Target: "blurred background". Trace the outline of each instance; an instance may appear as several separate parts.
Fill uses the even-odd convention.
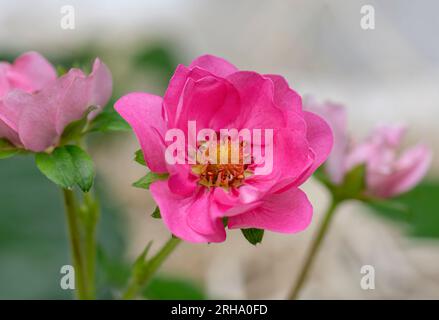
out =
[[[403,123],[410,127],[407,144],[421,141],[431,146],[436,155],[439,151],[439,129],[436,122],[439,115],[439,2],[432,0],[411,1],[407,0],[370,1],[350,0],[285,0],[263,1],[186,0],[62,1],[0,0],[0,60],[12,60],[21,53],[30,50],[40,51],[54,64],[66,67],[91,64],[94,57],[100,56],[113,72],[115,99],[128,92],[141,90],[162,95],[177,63],[187,64],[198,55],[208,53],[224,57],[240,68],[285,75],[292,87],[304,96],[311,95],[320,101],[329,100],[345,104],[349,113],[350,129],[355,137],[363,138],[373,126],[382,123]],[[354,202],[345,204],[338,214],[317,260],[310,279],[303,291],[302,298],[325,299],[439,299],[439,161],[434,156],[432,167],[424,183],[398,200],[412,207],[411,213],[407,214],[391,208],[369,207]],[[183,244],[167,262],[161,272],[143,292],[146,299],[181,298],[194,299],[227,298],[281,299],[285,297],[297,273],[312,236],[329,199],[325,189],[312,179],[304,186],[315,208],[315,214],[310,228],[300,234],[288,236],[266,232],[263,243],[254,248],[242,236],[239,230],[229,232],[226,243],[205,245]],[[32,156],[0,160],[0,298],[48,298],[69,299],[72,292],[60,290],[60,267],[70,262],[60,193],[36,170]],[[153,249],[157,249],[169,236],[161,221],[149,217],[156,205],[147,191],[130,187],[132,182],[144,175],[144,168],[133,162],[133,154],[139,147],[132,133],[91,136],[89,145],[98,169],[98,191],[104,199],[99,244],[99,298],[113,298],[125,285],[131,264],[149,240],[154,240]],[[375,30],[362,30],[360,9],[365,3],[375,7]],[[375,290],[361,290],[362,265],[375,266]],[[75,30],[63,30],[60,26],[63,5],[72,5],[75,10]]]

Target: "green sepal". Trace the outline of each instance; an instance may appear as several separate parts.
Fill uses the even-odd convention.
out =
[[[151,217],[155,218],[156,219],[161,219],[161,213],[159,207],[157,206],[151,215]]]
[[[150,185],[154,182],[161,180],[166,180],[169,176],[169,174],[160,174],[152,172],[148,172],[145,176],[141,178],[137,181],[132,184],[135,187],[145,189],[149,189]]]
[[[135,154],[134,160],[141,165],[146,166],[147,166],[145,161],[143,151],[140,149],[136,151]]]
[[[264,235],[264,230],[262,229],[252,228],[249,228],[245,229],[241,229],[241,231],[244,236],[247,240],[247,241],[253,245],[258,245],[256,244],[261,243]]]

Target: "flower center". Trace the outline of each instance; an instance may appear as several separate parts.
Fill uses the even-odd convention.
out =
[[[231,188],[237,188],[243,184],[246,177],[250,176],[252,172],[249,167],[251,162],[251,158],[249,154],[246,150],[246,142],[240,142],[234,149],[229,138],[211,145],[208,141],[200,142],[199,151],[197,155],[197,164],[192,166],[192,171],[199,176],[198,184],[208,187],[221,187],[227,190]],[[235,151],[236,155],[233,154]]]

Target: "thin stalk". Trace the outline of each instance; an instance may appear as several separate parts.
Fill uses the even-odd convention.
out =
[[[312,268],[314,261],[324,239],[327,232],[335,211],[340,202],[340,201],[333,198],[330,205],[325,214],[324,219],[311,245],[311,247],[297,279],[294,286],[289,295],[289,300],[294,300],[298,298],[302,288],[306,281],[308,275]]]
[[[87,299],[87,282],[85,276],[84,263],[82,253],[82,248],[80,231],[78,219],[78,208],[76,202],[75,196],[73,191],[66,189],[62,189],[64,198],[64,202],[67,219],[67,223],[73,264],[75,272],[75,276],[76,288],[75,293],[77,298],[81,300]]]
[[[88,297],[91,299],[95,299],[96,293],[96,288],[95,284],[96,280],[96,254],[97,250],[96,237],[96,228],[100,213],[99,210],[99,206],[93,196],[89,193],[85,193],[84,196],[85,207],[86,213],[85,211],[86,217],[84,217],[84,224],[85,236],[84,234],[85,246],[86,269],[88,288]]]

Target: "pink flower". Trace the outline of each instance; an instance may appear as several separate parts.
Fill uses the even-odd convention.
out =
[[[163,220],[173,234],[189,242],[224,242],[226,235],[222,217],[227,217],[228,228],[256,228],[285,233],[299,232],[309,225],[312,215],[312,207],[305,194],[299,187],[326,159],[332,147],[332,133],[326,122],[316,115],[302,110],[301,97],[291,89],[283,77],[276,75],[263,75],[250,71],[240,71],[226,60],[206,54],[194,60],[189,67],[178,65],[163,98],[147,93],[131,93],[119,99],[114,107],[133,128],[141,145],[147,165],[153,172],[170,174],[167,180],[154,182],[149,188],[160,209]],[[270,174],[255,174],[259,165],[254,161],[248,165],[242,163],[241,158],[239,164],[169,164],[165,159],[165,151],[169,144],[165,138],[167,130],[177,128],[184,132],[188,131],[188,121],[196,121],[197,129],[208,128],[217,132],[222,128],[250,129],[273,129],[273,166]]]
[[[0,136],[7,139],[16,145],[35,152],[39,152],[57,144],[64,129],[68,124],[81,118],[89,106],[93,105],[99,108],[104,106],[111,96],[112,84],[111,74],[107,67],[99,59],[95,60],[92,73],[88,76],[78,69],[72,69],[66,74],[57,78],[55,69],[46,59],[36,52],[28,52],[19,57],[11,64],[4,62],[0,62]]]
[[[381,126],[376,128],[369,137],[360,143],[355,144],[351,142],[347,129],[347,119],[346,112],[343,106],[331,103],[318,104],[312,101],[305,105],[305,109],[310,110],[324,117],[329,123],[334,133],[334,146],[330,156],[325,164],[326,172],[335,184],[342,183],[345,174],[355,167],[362,164],[366,164],[366,192],[370,195],[385,198],[393,197],[410,190],[421,181],[428,169],[432,158],[432,151],[424,145],[418,145],[410,148],[402,153],[398,154],[406,128],[399,126]]]

